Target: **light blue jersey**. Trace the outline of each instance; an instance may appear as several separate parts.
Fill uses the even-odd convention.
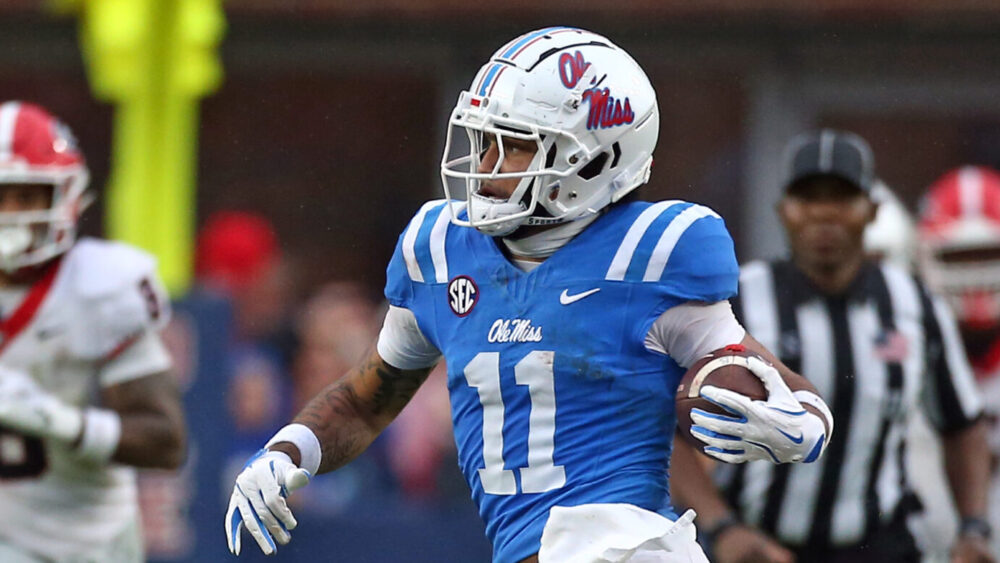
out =
[[[454,432],[461,466],[494,547],[494,562],[516,562],[537,552],[550,507],[594,503],[628,503],[672,517],[666,474],[675,424],[674,393],[683,371],[669,356],[647,351],[643,341],[653,322],[667,309],[688,301],[716,302],[736,295],[738,272],[732,241],[720,217],[707,208],[682,201],[617,204],[529,274],[508,262],[493,239],[473,229],[450,224],[448,202],[440,200],[426,203],[401,236],[387,271],[386,295],[391,304],[412,310],[424,335],[443,353],[447,366]]]

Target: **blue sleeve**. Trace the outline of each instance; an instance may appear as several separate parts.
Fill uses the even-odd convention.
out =
[[[716,302],[734,297],[738,291],[739,270],[732,239],[723,220],[713,214],[699,219],[690,225],[681,236],[670,256],[661,278],[661,286],[672,296],[684,301]]]
[[[386,271],[386,284],[384,292],[386,298],[391,305],[408,308],[413,295],[413,283],[408,273],[402,249],[405,230],[399,237],[392,257]]]

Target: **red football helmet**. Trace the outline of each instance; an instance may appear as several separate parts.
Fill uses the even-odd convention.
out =
[[[952,305],[956,315],[966,326],[984,329],[996,327],[1000,322],[1000,173],[990,168],[978,166],[965,166],[947,173],[930,186],[922,206],[919,229],[920,247],[919,265],[925,281],[929,287],[948,299]]]
[[[47,261],[69,249],[74,243],[78,218],[91,199],[86,191],[89,175],[85,162],[69,129],[41,107],[26,103],[13,101],[0,104],[0,184],[43,184],[52,186],[51,205],[48,209],[12,212],[0,212],[0,270],[10,272]]]

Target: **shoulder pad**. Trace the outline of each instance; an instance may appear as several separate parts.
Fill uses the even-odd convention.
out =
[[[156,259],[149,253],[122,243],[87,238],[77,242],[64,259],[64,285],[66,294],[81,320],[71,338],[71,350],[78,356],[95,359],[106,357],[147,329],[158,330],[168,322],[170,315],[169,299],[156,273]]]
[[[630,223],[616,250],[606,275],[606,280],[651,283],[675,299],[682,300],[713,302],[729,298],[737,292],[738,270],[732,240],[720,216],[707,207],[678,200],[671,200],[637,206],[636,211],[641,210]]]
[[[698,219],[709,216],[718,217],[714,212],[707,208],[681,200],[670,200],[644,204],[635,207],[642,210],[631,222],[615,253],[605,279],[616,281],[659,281],[666,265],[680,238],[691,224]]]
[[[409,223],[401,239],[401,251],[409,278],[414,282],[427,283],[445,283],[449,280],[446,251],[446,236],[451,220],[452,209],[449,200],[439,199],[426,202]],[[462,212],[465,206],[464,202],[455,206],[458,213]]]

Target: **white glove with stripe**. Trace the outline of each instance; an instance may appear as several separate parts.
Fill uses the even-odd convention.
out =
[[[830,440],[823,419],[803,408],[802,401],[819,409],[826,419],[832,434],[833,419],[827,407],[819,397],[807,391],[799,391],[793,394],[775,367],[755,357],[748,357],[748,367],[763,383],[768,393],[767,401],[753,400],[739,393],[713,386],[703,386],[699,395],[729,412],[732,416],[716,414],[693,408],[691,414],[692,421],[691,434],[706,444],[703,450],[706,454],[728,463],[740,463],[757,460],[767,460],[776,463],[813,462],[821,456]]]
[[[226,533],[230,552],[237,555],[241,552],[241,530],[244,526],[267,556],[277,551],[276,543],[286,545],[291,539],[289,531],[295,528],[297,523],[285,500],[291,493],[307,485],[312,477],[309,471],[295,466],[286,453],[262,449],[249,459],[236,481],[226,516]]]

